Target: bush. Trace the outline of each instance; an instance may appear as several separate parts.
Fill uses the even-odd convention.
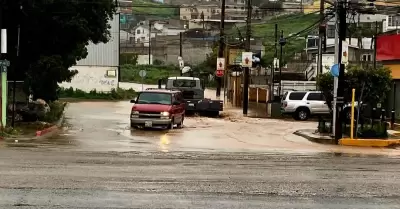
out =
[[[161,66],[155,65],[132,65],[126,64],[128,65],[122,65],[121,68],[121,81],[124,82],[144,83],[145,84],[157,84],[157,83],[159,79],[163,79],[170,76],[179,76],[180,72],[179,67],[170,65],[165,65]],[[147,74],[145,78],[143,80],[139,75],[140,70],[145,70]]]
[[[50,108],[50,111],[47,113],[45,115],[41,121],[48,122],[48,123],[52,123],[58,121],[62,116],[63,115],[66,104],[65,102],[55,101],[48,104]]]
[[[111,92],[98,92],[95,90],[89,91],[91,92],[86,92],[79,89],[75,89],[75,90],[71,87],[66,89],[62,88],[59,89],[59,97],[62,98],[67,98],[88,99],[92,99],[113,100],[120,100],[131,99],[135,97],[136,97],[137,93],[132,89],[125,90],[120,88],[116,89],[112,89]]]

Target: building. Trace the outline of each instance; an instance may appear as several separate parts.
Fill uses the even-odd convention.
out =
[[[393,80],[393,87],[391,92],[389,96],[388,107],[386,107],[390,110],[395,109],[395,115],[396,119],[400,119],[400,34],[384,34],[377,37],[377,50],[376,58],[377,56],[377,61],[381,62],[384,66],[390,69]]]
[[[163,32],[155,28],[154,24],[151,25],[151,29],[149,26],[148,21],[141,21],[137,26],[132,29],[131,33],[134,34],[135,43],[138,44],[143,44],[143,45],[148,47],[149,45],[150,39],[155,38],[157,34],[161,34]]]
[[[78,60],[76,65],[70,68],[70,70],[77,70],[78,74],[74,76],[70,82],[62,82],[59,87],[79,89],[88,92],[94,90],[101,92],[107,92],[118,88],[119,76],[119,53],[120,49],[119,24],[120,19],[119,14],[115,14],[113,19],[109,21],[111,38],[107,43],[94,44],[90,43],[87,47],[88,54],[86,58],[81,60]]]
[[[221,11],[219,5],[217,4],[197,5],[191,4],[193,5],[186,4],[184,4],[180,6],[180,19],[183,20],[202,19],[203,19],[203,15],[205,20],[211,19],[215,19],[216,16],[219,16]]]

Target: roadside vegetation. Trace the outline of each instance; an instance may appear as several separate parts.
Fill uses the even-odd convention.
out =
[[[123,100],[132,99],[137,96],[137,92],[132,89],[125,90],[120,88],[116,89],[112,89],[111,92],[98,92],[95,90],[89,91],[91,92],[86,92],[79,89],[73,89],[72,87],[67,89],[61,88],[59,90],[59,98],[61,99],[65,98],[72,99],[87,99],[108,100]]]
[[[148,16],[155,17],[153,16],[166,18],[173,17],[179,15],[179,8],[169,8],[165,6],[165,4],[148,0],[135,0],[134,2],[133,0],[133,5],[138,5],[137,7],[133,6],[132,11],[133,14],[141,16]]]
[[[177,66],[167,65],[140,65],[126,64],[121,66],[121,81],[124,82],[138,83],[151,84],[157,84],[159,79],[163,79],[168,77],[171,76],[179,76],[179,69]],[[140,70],[145,70],[146,72],[146,76],[142,79],[139,75]]]

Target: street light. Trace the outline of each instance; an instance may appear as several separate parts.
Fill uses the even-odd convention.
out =
[[[279,41],[280,49],[279,67],[279,86],[278,91],[279,91],[278,95],[281,96],[281,88],[282,72],[283,55],[283,45],[284,47],[286,43],[286,39],[283,36],[283,31],[282,29],[281,34]]]

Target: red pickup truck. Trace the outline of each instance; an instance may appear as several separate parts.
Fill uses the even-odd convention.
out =
[[[132,128],[141,128],[145,127],[149,128],[154,127],[165,127],[169,129],[173,129],[176,124],[178,129],[182,127],[185,115],[185,104],[182,93],[180,91],[176,91],[163,89],[153,89],[151,90],[146,90],[139,93],[137,98],[131,101],[133,104],[130,117],[130,123]]]

